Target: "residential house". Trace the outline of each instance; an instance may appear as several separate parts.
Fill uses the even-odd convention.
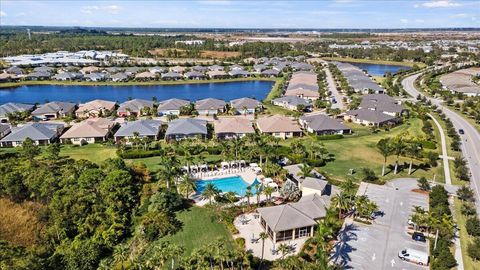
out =
[[[165,72],[165,69],[161,67],[155,66],[157,67],[153,67],[149,68],[149,72],[156,74],[160,74]]]
[[[7,123],[8,121],[8,114],[10,114],[27,111],[31,111],[33,110],[35,106],[34,105],[18,103],[6,103],[2,105],[0,105],[0,123]]]
[[[111,81],[116,82],[123,82],[128,81],[129,78],[128,75],[123,72],[117,72],[119,73],[112,74],[110,77]]]
[[[96,73],[89,73],[84,75],[83,79],[87,81],[96,82],[103,81],[108,78],[108,74],[104,73],[100,73],[98,72]]]
[[[202,72],[200,73],[205,73],[208,69],[208,67],[196,65],[197,66],[194,66],[190,69],[193,71]]]
[[[50,102],[40,106],[35,110],[31,113],[31,115],[39,119],[55,119],[59,118],[73,115],[77,104],[65,102]]]
[[[294,71],[309,71],[314,69],[314,66],[310,64],[302,62],[295,62],[297,63],[293,63],[291,66]]]
[[[227,118],[220,118],[214,121],[214,129],[217,139],[226,139],[241,138],[247,135],[247,134],[251,134],[256,133],[250,120],[244,117],[229,117]]]
[[[129,67],[125,69],[125,74],[128,76],[134,76],[134,75],[142,70],[140,67]]]
[[[127,117],[131,115],[136,116],[136,117],[141,115],[144,114],[146,108],[150,108],[152,114],[156,114],[153,111],[154,106],[154,102],[152,101],[145,100],[141,99],[133,99],[127,101],[120,104],[117,110],[117,115],[121,117]]]
[[[33,72],[28,74],[27,74],[25,78],[27,80],[45,80],[49,79],[52,75],[51,73],[47,72]]]
[[[319,135],[334,134],[351,134],[351,129],[337,120],[321,114],[316,114],[314,115],[303,116],[299,118],[299,123],[307,132],[312,133]]]
[[[137,135],[139,139],[140,138],[148,138],[152,140],[158,140],[161,130],[163,122],[158,120],[135,120],[137,121],[127,122],[123,123],[115,134],[114,136],[115,142],[120,143],[123,139],[127,144],[133,138]]]
[[[253,69],[256,71],[254,72],[260,73],[265,70],[268,69],[268,66],[264,64],[257,64],[253,66]]]
[[[55,74],[52,78],[52,79],[60,81],[71,81],[76,79],[80,79],[83,78],[83,74],[74,72],[62,72],[64,73]]]
[[[250,72],[246,71],[242,69],[234,69],[230,71],[228,73],[231,77],[238,78],[244,78],[249,77],[251,76]]]
[[[227,78],[229,76],[225,71],[221,70],[212,70],[207,72],[207,76],[211,79],[218,79]]]
[[[368,94],[363,96],[361,102],[358,107],[360,109],[368,109],[378,111],[393,116],[400,116],[406,109],[402,106],[400,102],[389,96],[385,94]]]
[[[20,68],[16,66],[14,66],[7,68],[5,71],[5,73],[17,75],[21,75],[23,74],[23,70]]]
[[[244,67],[240,65],[236,64],[232,64],[234,65],[229,66],[229,68],[231,71],[236,70],[244,70]]]
[[[235,109],[237,114],[253,114],[257,111],[261,111],[263,108],[262,103],[254,99],[250,98],[238,98],[240,99],[235,99],[230,101],[230,107],[234,109]]]
[[[114,111],[116,106],[116,102],[109,101],[96,99],[79,105],[77,110],[75,112],[76,117],[78,118],[99,117],[104,116],[108,113]]]
[[[116,123],[114,121],[104,118],[97,118],[95,119],[88,119],[83,121],[79,123],[76,123],[65,132],[60,138],[63,143],[69,142],[76,145],[82,145],[106,141],[110,135],[112,130]]]
[[[268,134],[278,138],[286,139],[287,138],[302,136],[302,131],[297,122],[290,118],[285,116],[279,115],[273,115],[269,116],[265,116],[257,119],[256,124],[259,131],[263,134]]]
[[[268,70],[264,70],[261,72],[261,76],[264,77],[278,77],[280,75],[280,71],[275,69],[266,69]]]
[[[36,145],[47,145],[56,141],[64,128],[64,124],[52,123],[27,123],[27,124],[11,128],[11,132],[0,141],[1,147],[14,147],[21,146],[25,139],[29,138],[33,140]]]
[[[398,123],[399,119],[395,116],[390,115],[379,111],[367,109],[359,109],[355,110],[351,110],[346,112],[344,116],[345,120],[354,122],[355,123],[370,126],[395,125],[394,124]]]
[[[54,68],[46,66],[38,66],[40,67],[36,67],[32,70],[35,72],[48,73],[52,73],[56,70]]]
[[[297,110],[300,108],[307,111],[311,110],[313,106],[311,102],[309,100],[305,99],[295,96],[285,96],[283,97],[277,98],[272,100],[272,104],[278,106],[291,110]]]
[[[112,74],[122,72],[123,69],[119,67],[109,67],[104,69],[106,70],[104,71],[108,71],[107,72]]]
[[[214,115],[225,112],[226,102],[222,100],[211,98],[205,98],[207,99],[197,100],[195,103],[195,110],[197,110],[198,114],[201,115]]]
[[[156,74],[148,71],[144,71],[146,72],[137,73],[135,76],[135,80],[140,81],[146,81],[155,80],[156,78]]]
[[[85,67],[84,66],[81,70],[80,68],[80,72],[83,74],[97,73],[101,70],[98,67],[94,66],[89,66]]]
[[[0,124],[0,139],[4,137],[11,132],[10,125],[4,124]]]
[[[175,67],[171,67],[170,70],[172,72],[182,74],[186,71],[186,68],[181,66],[173,66]]]
[[[189,71],[184,74],[184,77],[187,79],[194,79],[198,80],[205,79],[205,75],[203,73],[195,71]]]
[[[180,115],[181,109],[181,108],[190,104],[190,101],[180,99],[172,98],[174,99],[170,99],[159,102],[157,110],[159,116],[168,115]]]
[[[215,65],[211,65],[213,66],[209,66],[208,69],[208,70],[213,71],[224,71],[224,67],[223,66]]]
[[[194,138],[205,139],[208,134],[207,127],[207,123],[205,120],[190,118],[180,118],[169,122],[167,130],[165,134],[165,138],[167,141],[176,140],[180,140],[190,138]]]
[[[161,73],[161,78],[164,80],[179,80],[183,78],[182,74],[175,72],[170,72],[162,74]]]

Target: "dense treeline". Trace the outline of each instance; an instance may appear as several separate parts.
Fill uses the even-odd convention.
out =
[[[144,179],[142,175],[119,159],[109,159],[99,165],[83,160],[79,161],[59,157],[59,145],[52,144],[42,152],[31,140],[27,140],[22,148],[19,157],[2,158],[0,165],[0,195],[16,202],[33,201],[44,206],[36,218],[45,226],[36,242],[28,247],[19,247],[11,246],[5,242],[0,242],[0,260],[4,269],[95,269],[102,258],[109,255],[115,246],[125,239],[129,231],[132,214],[138,206],[140,184]]]

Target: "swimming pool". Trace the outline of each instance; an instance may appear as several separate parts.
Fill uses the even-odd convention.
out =
[[[246,192],[249,185],[242,177],[238,176],[230,176],[232,177],[219,178],[207,180],[197,180],[197,193],[200,194],[202,193],[206,185],[210,183],[216,186],[222,192],[234,192],[240,196],[244,196]],[[259,182],[256,179],[252,185],[254,185]],[[252,193],[256,194],[255,193],[255,188],[252,188]]]

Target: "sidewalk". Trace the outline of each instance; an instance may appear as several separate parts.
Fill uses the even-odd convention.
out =
[[[446,184],[450,185],[452,184],[449,166],[449,159],[447,150],[445,134],[443,129],[438,121],[430,114],[427,115],[434,121],[434,122],[439,130],[441,141],[442,155],[444,171],[445,179]]]

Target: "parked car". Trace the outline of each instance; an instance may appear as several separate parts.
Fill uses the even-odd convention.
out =
[[[424,234],[420,232],[414,232],[412,235],[412,239],[416,241],[422,242],[426,242],[426,238]]]
[[[464,130],[463,129],[459,129],[459,134],[463,135],[464,134]]]
[[[429,263],[429,255],[426,253],[421,251],[405,248],[407,249],[402,250],[398,253],[398,257],[403,260],[421,265],[423,265],[427,266]]]

